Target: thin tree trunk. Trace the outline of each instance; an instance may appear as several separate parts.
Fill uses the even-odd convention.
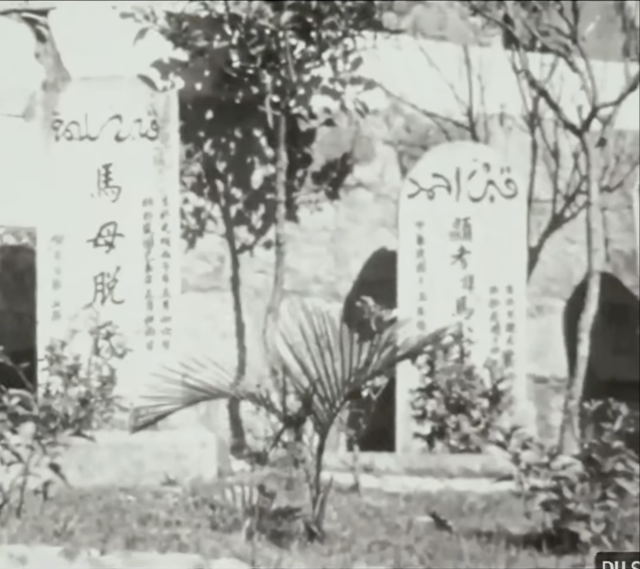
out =
[[[573,455],[579,451],[581,439],[581,405],[582,395],[589,370],[592,333],[599,309],[601,274],[604,267],[604,229],[602,208],[600,202],[600,190],[590,157],[587,157],[588,176],[587,185],[587,201],[585,210],[587,263],[587,285],[584,306],[578,322],[576,360],[575,370],[567,385],[559,443],[561,452]]]
[[[633,198],[632,202],[634,219],[635,225],[635,234],[637,270],[640,275],[640,245],[638,245],[640,238],[640,172],[638,172],[637,177],[636,183],[636,187],[633,192]]]
[[[247,361],[246,328],[244,319],[241,292],[240,259],[237,246],[231,214],[228,208],[229,198],[226,194],[221,204],[221,209],[225,231],[225,239],[227,243],[230,256],[231,271],[230,282],[234,314],[234,320],[237,358],[235,381],[241,383],[246,375]],[[229,417],[229,425],[231,436],[231,454],[236,457],[242,455],[246,449],[246,438],[240,410],[240,401],[236,399],[229,399],[227,405]]]
[[[273,285],[270,298],[267,306],[263,331],[265,345],[269,345],[269,335],[276,323],[279,309],[284,293],[286,250],[286,200],[287,178],[288,158],[286,144],[286,117],[282,114],[277,114],[276,119],[276,163],[275,182],[276,202],[274,231],[275,235],[274,244],[275,261]]]

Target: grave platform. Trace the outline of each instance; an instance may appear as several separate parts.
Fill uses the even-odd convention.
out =
[[[225,445],[219,444],[218,438],[205,429],[180,429],[182,430],[150,431],[132,434],[126,431],[99,431],[93,434],[95,441],[73,439],[63,459],[63,468],[71,485],[81,487],[106,485],[123,487],[160,485],[172,481],[186,482],[214,480],[224,471],[228,470],[229,456]]]

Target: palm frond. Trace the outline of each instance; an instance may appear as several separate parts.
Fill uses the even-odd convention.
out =
[[[151,374],[153,381],[148,393],[143,396],[140,402],[132,411],[130,421],[130,431],[134,433],[147,429],[176,413],[201,403],[233,398],[251,402],[271,411],[274,404],[269,394],[263,391],[247,389],[235,383],[233,371],[207,356],[190,356],[172,362],[162,364]]]
[[[268,338],[268,356],[272,358],[276,369],[283,370],[287,385],[303,405],[307,405],[317,430],[323,432],[327,431],[351,394],[361,391],[367,382],[382,375],[398,362],[419,354],[428,346],[441,340],[450,331],[443,329],[427,335],[419,333],[411,323],[395,323],[369,340],[365,340],[345,325],[339,313],[324,305],[306,300],[294,300],[284,303],[275,327]],[[134,433],[151,427],[178,412],[201,403],[233,398],[251,403],[284,420],[287,414],[286,389],[281,390],[238,385],[233,372],[210,356],[187,356],[159,366],[152,374],[153,382],[149,391],[131,413],[130,430]]]
[[[286,378],[300,397],[308,397],[311,401],[313,417],[317,426],[327,430],[352,393],[361,390],[367,382],[383,375],[398,362],[417,355],[430,345],[442,340],[449,332],[448,327],[429,334],[420,333],[412,322],[396,322],[369,340],[365,340],[356,332],[347,327],[339,313],[320,303],[307,300],[290,299],[282,306],[269,348],[272,356],[285,372]]]

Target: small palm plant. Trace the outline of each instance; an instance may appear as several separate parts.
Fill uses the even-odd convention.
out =
[[[298,450],[304,446],[308,452],[298,463],[304,470],[309,490],[310,514],[305,521],[306,536],[311,540],[324,538],[323,521],[331,483],[322,480],[324,454],[330,432],[342,410],[367,387],[368,383],[380,377],[398,362],[416,357],[432,346],[442,343],[451,334],[447,328],[428,334],[420,332],[409,322],[393,322],[366,340],[344,324],[341,315],[323,304],[307,300],[288,299],[282,306],[275,324],[267,336],[266,352],[273,375],[262,386],[239,385],[234,380],[234,373],[208,355],[163,365],[156,371],[154,389],[132,413],[131,432],[137,432],[151,427],[175,413],[201,403],[233,398],[252,404],[275,418],[280,427],[261,454],[265,455],[283,441],[284,435],[289,433]],[[312,440],[308,443],[304,437],[310,434]]]

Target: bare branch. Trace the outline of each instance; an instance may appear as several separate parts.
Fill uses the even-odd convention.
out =
[[[432,68],[438,72],[441,78],[447,85],[452,95],[464,110],[468,123],[457,122],[457,124],[453,123],[453,119],[449,120],[456,126],[468,132],[473,140],[480,141],[475,114],[473,110],[473,84],[472,69],[470,55],[468,47],[463,47],[463,52],[465,60],[465,69],[467,80],[468,95],[469,99],[468,104],[458,95],[455,87],[447,78],[445,74],[421,44],[419,44],[420,50]]]
[[[465,109],[465,115],[468,122],[468,127],[472,140],[480,143],[481,139],[477,126],[477,116],[475,111],[474,94],[474,79],[472,75],[472,67],[469,46],[463,46],[463,51],[465,63],[465,67],[468,90],[467,96],[469,102]]]
[[[610,108],[617,109],[640,87],[640,70],[629,81],[617,97],[610,101],[594,105],[585,120],[586,125],[589,129],[594,120],[598,119],[602,120],[603,127],[607,126],[605,122],[600,116],[603,111]],[[611,114],[606,120],[611,123],[615,115]]]
[[[470,127],[465,123],[456,119],[438,114],[421,107],[410,101],[406,100],[383,85],[376,82],[375,85],[388,96],[399,103],[429,119],[440,128],[442,133],[446,134],[445,130],[441,125],[441,123],[449,124],[454,127],[464,131],[470,132]]]

